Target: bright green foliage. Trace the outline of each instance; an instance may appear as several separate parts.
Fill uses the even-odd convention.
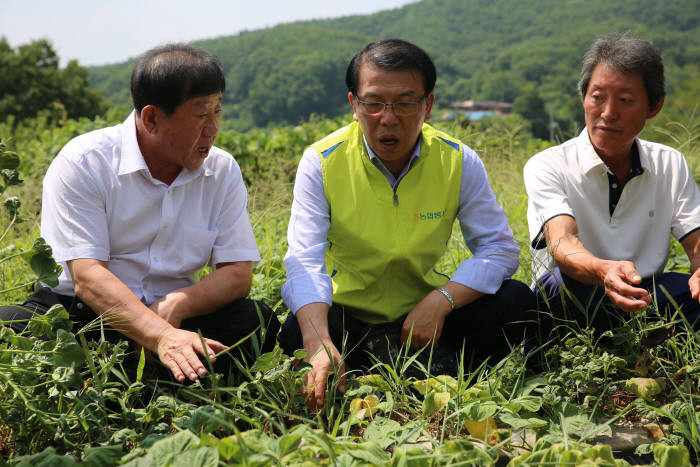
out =
[[[666,385],[664,380],[659,378],[658,379],[650,378],[631,378],[625,382],[625,388],[637,396],[644,398],[651,398],[656,395],[662,393]]]
[[[537,137],[548,137],[548,114],[542,111],[551,109],[557,137],[571,136],[584,126],[576,84],[579,76],[581,56],[596,37],[628,31],[634,35],[652,40],[663,52],[670,97],[679,92],[679,99],[670,99],[665,110],[673,120],[685,120],[698,102],[700,50],[700,11],[695,0],[660,2],[653,0],[631,0],[620,2],[600,0],[575,1],[545,0],[426,0],[369,15],[300,22],[196,42],[220,57],[227,80],[224,107],[225,118],[239,131],[259,126],[297,124],[314,114],[337,117],[350,111],[344,80],[346,67],[352,56],[366,44],[377,39],[397,37],[416,43],[429,53],[437,66],[436,107],[445,110],[451,102],[468,100],[493,100],[524,103],[534,101],[532,89],[548,107],[523,111]],[[134,62],[90,68],[90,79],[109,101],[124,108],[130,108],[128,79]]]
[[[472,370],[463,367],[457,377],[427,375],[422,379],[403,377],[412,357],[404,355],[393,364],[377,364],[367,375],[349,374],[346,394],[337,393],[333,377],[323,409],[317,413],[308,412],[301,391],[308,365],[293,362],[304,357],[303,351],[289,357],[277,349],[250,362],[239,362],[242,376],[211,375],[187,387],[157,378],[153,360],[145,352],[134,353],[126,343],[87,342],[85,330],[73,328],[62,306],[29,321],[30,332],[20,335],[0,326],[0,453],[11,462],[104,465],[162,465],[173,459],[192,465],[313,465],[503,465],[526,450],[532,454],[518,465],[537,465],[543,459],[592,465],[625,465],[605,447],[590,448],[598,436],[614,433],[614,423],[626,417],[672,424],[662,441],[674,449],[646,446],[648,459],[658,450],[657,462],[687,455],[693,465],[700,450],[697,412],[700,368],[700,340],[677,325],[673,337],[650,349],[641,343],[650,330],[661,327],[634,315],[626,326],[597,341],[587,329],[562,326],[563,337],[527,354],[517,347],[504,362],[492,362]],[[278,296],[284,277],[285,236],[296,163],[306,145],[347,122],[349,118],[333,120],[313,120],[299,126],[241,134],[224,130],[216,144],[233,153],[240,164],[249,189],[251,218],[263,259],[254,271],[253,296],[269,303],[282,320],[288,311]],[[4,241],[15,245],[14,249],[0,248],[0,261],[12,254],[0,267],[0,291],[20,285],[17,295],[27,296],[26,284],[55,272],[47,245],[36,242],[41,178],[52,157],[74,135],[108,124],[105,119],[71,121],[55,126],[40,116],[12,127],[0,125],[20,157],[6,163],[19,169],[27,182],[9,188],[22,202],[17,215],[28,220],[12,227]],[[525,215],[526,200],[521,178],[523,161],[549,144],[533,138],[520,117],[514,116],[467,125],[440,123],[440,127],[477,149],[489,172],[491,184],[523,249],[518,278],[530,282]],[[625,381],[641,377],[666,380],[663,391],[646,400],[625,389]],[[450,273],[468,254],[457,228],[439,268]],[[692,150],[693,133],[679,130],[672,135]],[[532,375],[531,362],[538,362],[542,371]],[[16,296],[7,291],[0,299],[6,303]],[[125,115],[108,116],[109,123],[119,122]],[[353,410],[353,400],[360,400],[360,410]],[[9,216],[3,215],[0,225],[6,227]],[[683,249],[671,251],[680,258]],[[33,258],[38,271],[29,268]]]
[[[687,467],[691,466],[689,453],[687,448],[684,446],[671,446],[660,443],[655,443],[653,449],[655,461],[659,464],[660,467]]]
[[[39,111],[50,109],[56,120],[65,120],[65,118],[94,117],[104,110],[101,96],[91,88],[87,80],[87,70],[73,60],[63,69],[59,69],[59,59],[49,42],[45,40],[37,40],[13,50],[5,38],[0,38],[0,115],[4,117],[13,116],[17,120],[22,120],[36,116]]]
[[[625,467],[630,465],[627,461],[614,459],[610,446],[605,445],[599,446],[590,446],[580,443],[571,442],[555,444],[543,449],[536,447],[534,452],[525,454],[516,458],[508,464],[508,467],[527,467],[562,466],[567,466],[572,465],[590,467]]]

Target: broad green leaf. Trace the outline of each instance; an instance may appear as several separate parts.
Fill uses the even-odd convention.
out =
[[[13,152],[5,152],[0,149],[0,169],[15,169],[19,166],[20,160],[19,156]]]
[[[370,386],[379,390],[383,392],[391,391],[391,386],[387,382],[381,375],[377,374],[369,374],[367,375],[359,376],[355,379],[362,384]]]
[[[217,467],[219,463],[219,455],[216,447],[206,446],[187,450],[172,457],[167,465],[170,467],[190,467],[194,466],[201,467]]]
[[[99,467],[111,465],[116,465],[122,454],[122,447],[119,445],[112,445],[110,446],[86,447],[84,451],[84,456],[82,466]]]
[[[516,429],[525,428],[537,428],[542,427],[547,425],[547,421],[537,418],[522,418],[509,411],[504,411],[499,414],[499,418],[502,422],[507,424]]]
[[[132,441],[136,439],[138,435],[134,429],[130,428],[122,428],[112,435],[111,439],[110,444],[114,444],[122,446],[126,446],[127,441]]]
[[[536,467],[574,465],[584,465],[590,467],[626,467],[631,464],[623,460],[615,459],[609,445],[601,445],[591,447],[581,443],[570,441],[567,446],[563,443],[556,444],[544,449],[537,450],[537,445],[535,451],[521,455],[511,460],[507,467]]]
[[[50,246],[42,237],[37,237],[34,241],[32,248],[34,250],[38,253],[47,256],[52,256],[52,250]]]
[[[252,373],[260,371],[261,372],[265,372],[271,370],[277,366],[281,359],[283,354],[281,348],[277,347],[273,351],[265,353],[259,356],[253,365],[250,369]]]
[[[35,240],[31,250],[23,254],[24,259],[28,262],[33,271],[36,275],[39,281],[43,282],[53,287],[58,286],[58,277],[62,271],[62,267],[56,263],[52,256],[52,252],[51,247],[47,244],[43,238],[40,237]]]
[[[348,449],[347,453],[354,458],[358,459],[371,465],[382,465],[390,460],[390,455],[378,444],[371,441],[359,443],[353,449]]]
[[[72,457],[65,455],[57,455],[54,447],[48,447],[38,454],[23,456],[18,458],[18,463],[13,465],[20,467],[67,467],[80,466]]]
[[[522,396],[505,403],[503,406],[515,412],[518,412],[522,409],[532,412],[537,412],[541,407],[543,402],[541,397],[535,396]]]
[[[184,430],[176,434],[160,440],[154,443],[148,451],[147,457],[153,462],[153,465],[157,467],[169,465],[169,462],[182,455],[186,451],[199,446],[199,438],[188,430]]]
[[[62,385],[72,387],[78,387],[82,385],[82,379],[74,367],[60,366],[61,367],[56,367],[52,373],[52,377],[53,381]]]
[[[484,401],[492,399],[492,395],[489,389],[487,381],[483,381],[469,388],[465,391],[463,396],[465,400],[477,400]]]
[[[396,433],[401,431],[402,427],[399,423],[388,418],[377,416],[367,427],[363,435],[363,438],[368,441],[374,441],[385,449],[396,442]]]
[[[78,342],[73,334],[60,328],[56,335],[56,342],[53,353],[54,362],[56,366],[63,366],[77,368],[85,363],[85,352]]]
[[[610,436],[612,435],[612,431],[609,425],[603,424],[599,425],[590,421],[589,415],[584,414],[580,414],[562,418],[562,430],[569,435],[574,434],[580,437],[586,437],[588,438],[602,434]]]
[[[486,401],[484,402],[475,402],[465,406],[464,411],[464,415],[466,419],[473,421],[479,421],[484,420],[496,414],[499,409],[498,405],[491,401]]]
[[[10,343],[17,348],[21,350],[31,350],[34,346],[35,340],[28,337],[17,335],[12,335],[10,338]]]
[[[691,466],[689,452],[686,446],[671,446],[660,443],[655,443],[653,446],[654,458],[660,467],[682,467]]]
[[[51,338],[55,338],[57,329],[62,329],[69,332],[72,328],[72,322],[69,317],[68,313],[63,306],[59,304],[51,307],[46,314],[37,314],[33,315],[28,324],[28,328],[32,335],[39,337],[43,336],[47,336]]]
[[[246,456],[255,453],[259,453],[270,452],[270,445],[271,441],[269,437],[265,435],[262,431],[255,429],[242,432],[233,439],[242,444],[241,455]]]
[[[666,385],[664,380],[660,378],[655,379],[653,378],[630,378],[625,383],[625,389],[642,398],[648,399],[664,391]]]
[[[446,441],[444,447],[441,451],[441,460],[444,465],[468,465],[489,466],[494,465],[495,459],[486,451],[475,446],[471,441],[464,439],[455,439]]]
[[[233,458],[238,456],[241,450],[241,447],[237,440],[235,435],[221,439],[216,445],[220,455],[224,460],[228,461]]]
[[[277,441],[279,449],[279,456],[283,457],[297,449],[300,444],[302,440],[302,435],[294,433],[289,433],[280,437]]]
[[[451,397],[449,392],[442,392],[430,391],[426,396],[422,405],[423,415],[428,416],[435,412],[442,410],[446,406],[449,401]]]
[[[11,343],[12,338],[16,335],[13,329],[9,327],[5,326],[0,326],[0,340]]]

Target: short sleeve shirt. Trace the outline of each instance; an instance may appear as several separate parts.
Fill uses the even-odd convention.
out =
[[[73,286],[65,261],[81,258],[90,258],[107,262],[109,269],[138,297],[148,305],[174,290],[191,285],[196,281],[195,273],[211,259],[211,264],[241,261],[258,261],[260,257],[246,209],[247,195],[239,167],[231,155],[213,146],[202,166],[195,170],[183,169],[173,183],[167,185],[151,176],[137,143],[134,113],[123,124],[87,133],[70,141],[52,162],[44,179],[42,205],[41,233],[53,250],[54,257],[64,268],[55,292],[73,296]]]
[[[528,195],[528,221],[535,277],[539,277],[555,265],[544,244],[542,231],[544,224],[552,218],[561,215],[569,215],[575,219],[582,245],[594,255],[604,259],[633,261],[642,276],[647,277],[663,271],[668,257],[670,236],[681,239],[700,227],[700,192],[682,154],[668,146],[636,139],[642,173],[628,180],[611,214],[609,171],[592,146],[585,128],[578,137],[534,155],[524,166],[524,180]]]

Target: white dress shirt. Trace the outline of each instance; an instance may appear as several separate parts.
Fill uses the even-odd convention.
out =
[[[148,305],[174,290],[191,285],[196,281],[195,274],[211,258],[211,264],[240,261],[258,261],[260,257],[246,209],[247,194],[238,165],[231,155],[213,146],[202,166],[196,170],[183,169],[170,186],[151,176],[137,143],[134,112],[122,124],[81,135],[69,142],[52,162],[44,179],[42,205],[41,234],[52,248],[54,257],[64,268],[54,292],[74,296],[73,285],[65,262],[72,259],[89,258],[107,262],[109,269],[138,297]]]
[[[499,289],[503,281],[511,276],[517,269],[519,262],[519,248],[508,225],[506,217],[490,187],[483,164],[475,152],[463,144],[463,162],[458,217],[465,241],[473,256],[462,263],[450,279],[483,293],[492,294]],[[282,289],[282,298],[293,313],[306,304],[317,302],[332,304],[332,281],[326,270],[325,260],[327,241],[327,233],[330,226],[329,206],[324,193],[322,172],[320,159],[314,148],[310,147],[304,153],[298,167],[294,189],[294,197],[288,231],[288,249],[285,259],[287,280]],[[388,183],[395,187],[418,159],[420,152],[420,140],[414,150],[409,162],[397,179],[387,170],[365,140],[365,144],[371,161],[386,177]]]
[[[626,183],[611,216],[608,168],[596,153],[585,128],[578,137],[534,155],[524,166],[524,180],[528,195],[528,221],[535,277],[539,278],[555,265],[545,246],[542,231],[543,226],[549,219],[561,215],[569,215],[575,219],[580,240],[584,247],[594,255],[602,259],[633,261],[642,277],[647,278],[654,274],[663,272],[668,257],[670,234],[679,240],[700,226],[700,192],[682,154],[668,146],[636,139],[640,162],[643,172]]]

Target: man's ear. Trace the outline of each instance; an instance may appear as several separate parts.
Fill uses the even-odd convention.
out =
[[[426,102],[425,121],[429,121],[431,117],[431,112],[434,101],[434,97],[435,97],[433,92],[431,92],[426,98]]]
[[[348,92],[348,99],[352,107],[353,111],[353,119],[358,122],[358,118],[353,95],[351,92]]]
[[[156,107],[152,105],[146,105],[141,111],[140,118],[142,122],[144,127],[148,133],[153,133],[157,131],[158,112]]]
[[[661,110],[664,104],[665,98],[662,98],[659,102],[654,109],[650,110],[649,115],[648,113],[647,119],[650,119],[656,116]]]

